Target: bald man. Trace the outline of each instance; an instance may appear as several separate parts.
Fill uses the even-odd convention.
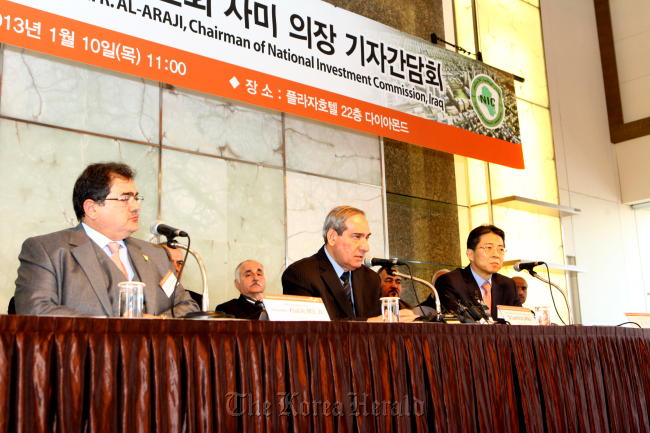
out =
[[[436,304],[435,299],[433,293],[427,297],[420,305],[431,308],[431,309],[436,310]],[[450,270],[446,269],[441,269],[434,274],[431,281],[435,288],[435,286],[436,280],[441,276],[445,274],[450,272]]]
[[[512,277],[515,282],[517,286],[518,290],[518,295],[522,305],[524,304],[527,298],[528,283],[527,282],[524,278],[519,276]]]
[[[436,280],[442,275],[443,275],[450,272],[450,270],[446,269],[442,269],[438,271],[437,271],[432,278],[432,284],[435,287]]]
[[[221,311],[233,315],[238,318],[245,319],[257,320],[262,312],[263,308],[261,302],[261,296],[265,289],[266,282],[264,268],[259,262],[252,260],[246,260],[238,265],[235,271],[235,278],[234,282],[236,287],[240,293],[240,297],[219,305],[216,307],[216,311]]]

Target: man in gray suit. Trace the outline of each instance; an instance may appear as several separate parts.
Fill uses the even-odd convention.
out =
[[[28,239],[24,242],[19,257],[20,265],[16,282],[15,299],[17,314],[69,316],[94,316],[119,317],[119,298],[118,283],[126,281],[140,281],[146,284],[144,291],[144,317],[171,316],[172,300],[161,287],[161,281],[172,269],[172,265],[162,247],[129,237],[138,229],[138,212],[143,198],[139,197],[133,181],[135,173],[128,165],[117,163],[101,163],[88,166],[76,181],[73,192],[73,203],[76,216],[81,223],[74,228]],[[172,295],[175,317],[200,309],[179,284]]]

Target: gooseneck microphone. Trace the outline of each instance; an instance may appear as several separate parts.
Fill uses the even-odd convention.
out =
[[[542,261],[539,261],[535,262],[519,262],[515,263],[514,268],[515,271],[520,272],[524,270],[528,270],[529,271],[533,270],[534,267],[545,264],[546,263]]]
[[[489,309],[482,299],[478,297],[478,293],[475,292],[475,305],[477,306],[479,313],[481,313],[483,317],[489,324],[493,324],[494,320]]]
[[[375,258],[371,256],[366,255],[363,261],[364,265],[371,268],[375,266],[390,267],[402,265],[405,265],[405,263],[396,259],[387,259]]]
[[[459,310],[459,312],[464,310],[475,322],[480,322],[482,318],[482,317],[472,304],[467,305],[463,304],[460,300],[458,300]]]
[[[151,223],[150,230],[153,235],[158,236],[166,236],[167,238],[182,237],[188,237],[188,234],[184,231],[172,227],[165,224],[160,220],[158,220]]]
[[[475,320],[470,313],[465,307],[459,298],[457,301],[458,311],[458,315],[460,318],[462,323],[468,323],[473,324],[477,323],[478,318]]]

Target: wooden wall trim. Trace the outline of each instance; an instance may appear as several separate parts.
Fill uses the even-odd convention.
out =
[[[618,143],[645,136],[650,135],[650,117],[626,123],[624,122],[617,66],[609,0],[594,0],[602,68],[607,108],[611,143]]]

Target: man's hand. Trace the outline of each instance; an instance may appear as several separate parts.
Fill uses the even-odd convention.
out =
[[[160,315],[160,316],[144,313],[143,312],[142,318],[155,319],[167,319],[167,317],[163,315]]]
[[[410,322],[414,321],[419,316],[415,314],[410,310],[406,309],[402,309],[401,311],[400,309],[400,315],[399,322],[403,323]],[[372,317],[367,319],[368,322],[382,322],[382,316],[378,316],[376,317]]]
[[[409,309],[402,309],[399,314],[400,322],[412,322],[419,316],[415,314]]]

